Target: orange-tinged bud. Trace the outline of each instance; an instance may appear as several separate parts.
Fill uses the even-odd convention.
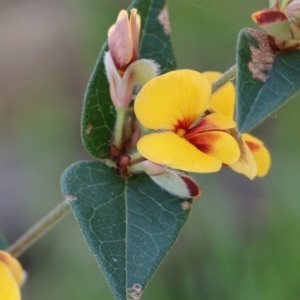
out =
[[[115,24],[111,26],[108,32],[108,39],[109,51],[117,69],[124,72],[129,63],[137,59],[137,53],[139,40],[140,30],[140,17],[137,13],[137,9],[132,9],[131,12],[130,18],[129,20],[127,11],[123,10],[119,13],[117,20]]]
[[[136,9],[132,9],[129,18],[127,11],[123,10],[119,13],[116,23],[109,28],[108,35],[108,41],[109,51],[105,53],[104,62],[106,73],[110,86],[110,93],[113,104],[117,108],[123,108],[128,106],[132,99],[134,86],[136,85],[141,86],[159,74],[159,65],[152,60],[146,59],[138,59],[138,54],[140,30],[141,19]]]

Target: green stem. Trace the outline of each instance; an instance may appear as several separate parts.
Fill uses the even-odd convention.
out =
[[[31,228],[13,244],[6,250],[11,253],[14,257],[18,257],[24,252],[50,229],[64,218],[70,211],[70,207],[67,201],[65,200],[54,208],[54,209],[43,218]]]
[[[114,145],[119,149],[121,150],[122,146],[123,136],[123,128],[125,117],[126,112],[126,108],[118,108],[116,109],[117,113],[116,119],[115,130]]]
[[[232,80],[236,77],[237,68],[236,64],[229,69],[219,78],[214,82],[212,84],[212,94],[214,93],[227,83]]]

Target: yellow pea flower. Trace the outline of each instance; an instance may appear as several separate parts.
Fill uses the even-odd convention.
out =
[[[22,268],[22,267],[18,261],[8,253],[0,250],[0,300],[21,300],[21,296],[19,287],[23,282],[25,278],[25,273]]]
[[[157,77],[149,81],[142,89],[137,96],[134,107],[136,115],[139,121],[146,127],[157,131],[141,138],[137,144],[138,151],[147,159],[156,163],[161,164],[174,169],[193,172],[215,172],[221,169],[223,163],[228,164],[232,164],[236,162],[240,156],[240,151],[236,141],[229,132],[229,129],[236,128],[236,123],[231,119],[219,113],[206,114],[209,107],[211,94],[211,85],[204,75],[198,72],[190,70],[177,70]]]
[[[249,134],[243,134],[239,137],[235,129],[231,132],[236,138],[239,146],[241,155],[237,162],[227,165],[235,171],[243,174],[252,179],[256,176],[261,177],[265,176],[269,170],[271,163],[270,153],[264,145],[262,141]],[[233,83],[229,83],[212,95],[210,107],[213,111],[224,115],[233,119],[234,118],[235,96],[235,89]],[[217,80],[222,74],[218,72],[204,72],[203,75],[205,75],[209,81],[211,83]]]

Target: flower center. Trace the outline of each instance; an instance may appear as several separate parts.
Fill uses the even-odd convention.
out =
[[[178,129],[177,129],[176,133],[181,137],[183,137],[185,135],[186,131],[185,129],[180,128]]]

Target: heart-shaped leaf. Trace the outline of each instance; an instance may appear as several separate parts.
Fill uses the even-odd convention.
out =
[[[61,179],[62,191],[69,202],[83,234],[88,244],[100,265],[116,300],[139,299],[146,285],[176,239],[189,214],[189,210],[183,210],[181,204],[183,200],[171,195],[160,188],[147,175],[138,175],[125,179],[121,177],[112,169],[98,162],[79,162],[69,167],[63,174]]]
[[[103,61],[104,53],[108,50],[106,42],[100,53],[86,90],[82,115],[81,128],[82,139],[85,147],[90,154],[97,158],[108,158],[110,149],[110,140],[114,128],[115,118],[115,110],[110,98],[109,85],[107,80]],[[139,57],[155,60],[160,66],[161,74],[176,68],[169,32],[170,32],[167,9],[165,0],[134,0],[128,9],[136,7],[142,19],[140,42],[140,50]],[[116,21],[113,19],[112,24]]]
[[[237,120],[239,133],[247,132],[275,111],[294,95],[300,88],[300,50],[290,51],[282,53],[276,52],[270,48],[267,35],[259,31],[251,29],[243,29],[239,34],[237,50]]]

